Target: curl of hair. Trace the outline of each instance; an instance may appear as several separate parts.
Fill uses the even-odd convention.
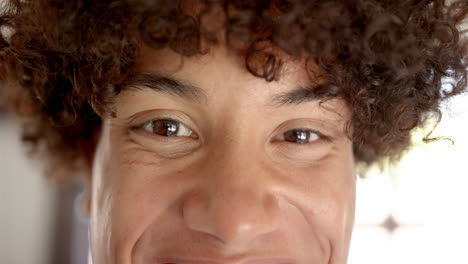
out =
[[[279,50],[292,58],[304,56],[317,64],[327,85],[312,91],[325,99],[339,96],[344,99],[352,111],[350,127],[356,161],[369,164],[385,158],[396,158],[409,147],[411,130],[424,124],[429,113],[440,118],[439,106],[443,100],[463,92],[467,85],[467,42],[462,31],[468,12],[468,1],[421,0],[254,0],[155,0],[72,0],[68,1],[46,0],[24,1],[12,0],[4,4],[0,18],[0,75],[5,106],[23,119],[23,140],[32,147],[33,152],[47,158],[49,174],[56,179],[66,179],[70,173],[84,168],[87,157],[86,146],[94,143],[94,133],[100,129],[102,114],[110,111],[112,100],[135,60],[142,41],[151,48],[158,49],[167,47],[184,56],[206,54],[210,46],[219,45],[218,30],[223,30],[227,47],[238,54],[244,56],[245,66],[253,75],[273,82],[280,78],[283,61],[270,47]],[[205,21],[206,15],[217,12],[224,14],[224,24],[217,29]],[[315,76],[316,71],[310,69],[310,74]]]

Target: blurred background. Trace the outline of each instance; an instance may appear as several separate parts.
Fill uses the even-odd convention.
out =
[[[366,178],[359,181],[357,188],[357,202],[356,225],[352,241],[349,264],[365,264],[369,263],[390,264],[402,264],[419,263],[432,264],[439,263],[468,264],[468,95],[450,101],[450,111],[446,108],[441,122],[432,136],[446,136],[452,138],[454,145],[448,139],[428,144],[420,142],[426,131],[419,131],[414,134],[415,147],[408,152],[397,166],[391,166],[384,171],[374,170]]]
[[[433,264],[437,263],[464,264],[468,262],[468,96],[461,96],[449,102],[450,111],[445,110],[443,119],[435,131],[433,136],[448,136],[454,140],[454,144],[444,140],[429,144],[420,143],[425,131],[414,132],[415,147],[408,152],[397,166],[388,166],[385,170],[373,169],[366,178],[360,178],[358,182],[356,224],[350,252],[349,264],[411,264],[418,263]],[[72,185],[60,188],[51,185],[40,173],[40,166],[27,159],[19,140],[19,130],[17,126],[0,114],[0,214],[0,264],[23,264],[27,263],[42,264],[85,264],[87,255],[87,220],[77,208],[81,190],[79,185]]]

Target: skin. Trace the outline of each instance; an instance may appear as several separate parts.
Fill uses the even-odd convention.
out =
[[[268,82],[247,72],[241,58],[228,53],[223,47],[213,48],[207,55],[184,58],[168,50],[155,50],[143,47],[132,73],[149,73],[176,79],[199,89],[203,93],[197,97],[183,96],[134,85],[123,90],[115,100],[116,117],[104,117],[90,172],[91,200],[91,250],[95,264],[230,263],[256,263],[333,264],[346,263],[354,218],[355,194],[355,177],[352,145],[343,128],[351,116],[348,108],[341,99],[328,100],[320,106],[318,100],[308,100],[295,104],[279,104],[273,99],[310,82],[299,62],[289,61],[285,66],[279,81]],[[159,119],[178,120],[187,127],[177,136],[156,135],[147,121]],[[306,129],[318,131],[325,136],[309,131],[311,142],[301,144],[292,141],[287,132],[296,129]]]

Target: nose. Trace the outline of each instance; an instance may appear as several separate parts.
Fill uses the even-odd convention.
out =
[[[196,190],[185,198],[183,204],[183,217],[186,224],[190,229],[210,235],[223,243],[225,247],[243,247],[261,236],[275,231],[279,226],[280,209],[277,199],[270,190],[269,177],[261,167],[255,158],[240,158],[233,155],[229,158],[211,159],[199,175],[202,180]]]

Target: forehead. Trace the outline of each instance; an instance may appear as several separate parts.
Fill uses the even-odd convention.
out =
[[[233,54],[223,46],[213,47],[207,54],[188,57],[176,53],[169,49],[156,50],[146,46],[142,46],[130,75],[147,74],[168,77],[172,80],[178,80],[190,87],[194,87],[200,90],[203,103],[209,105],[214,102],[228,102],[232,105],[238,104],[245,106],[249,104],[272,108],[285,105],[300,105],[313,102],[318,106],[319,103],[329,109],[333,109],[345,116],[349,116],[349,111],[344,101],[339,98],[320,102],[321,97],[316,97],[313,91],[318,86],[326,84],[314,62],[303,59],[293,59],[280,53],[275,53],[277,59],[283,62],[278,80],[267,81],[250,73],[246,66],[245,57]],[[306,62],[309,75],[306,70]]]
[[[206,54],[187,57],[176,53],[167,48],[159,50],[155,50],[147,46],[143,46],[140,51],[133,68],[133,72],[148,72],[159,73],[166,76],[171,76],[181,80],[188,80],[204,90],[206,94],[213,95],[225,89],[233,92],[238,91],[242,93],[247,93],[251,96],[257,94],[267,95],[265,94],[288,90],[293,83],[295,86],[307,84],[307,73],[299,66],[303,63],[299,61],[288,61],[282,68],[281,77],[278,81],[268,82],[261,78],[252,75],[247,69],[244,56],[235,55],[227,49],[223,46],[212,47]],[[267,89],[252,89],[259,86],[263,87]],[[228,86],[238,84],[235,88]]]

